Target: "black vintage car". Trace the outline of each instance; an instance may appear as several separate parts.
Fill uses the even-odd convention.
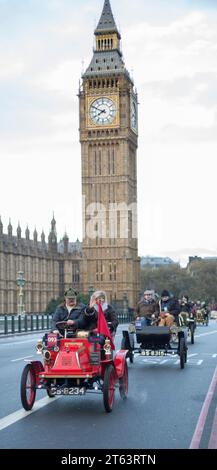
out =
[[[137,320],[135,326],[131,324],[128,331],[123,331],[123,336],[121,345],[121,349],[127,349],[130,362],[133,363],[135,353],[141,356],[152,357],[161,357],[169,355],[178,355],[180,358],[180,365],[181,369],[184,369],[187,358],[187,332],[186,328],[178,328],[177,335],[178,341],[176,346],[173,345],[172,338],[172,333],[170,328],[165,326],[161,327],[157,326],[143,326],[141,321]],[[135,338],[137,343],[135,347]]]

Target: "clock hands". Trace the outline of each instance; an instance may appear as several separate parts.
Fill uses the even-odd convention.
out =
[[[110,124],[113,120],[116,114],[116,108],[114,102],[110,99],[103,97],[104,98],[99,98],[92,102],[90,105],[89,111],[91,120],[96,124],[101,125]]]
[[[92,108],[97,109],[95,110],[99,111],[98,115],[97,115],[98,117],[101,113],[105,113],[107,111],[105,109],[101,110],[100,110],[96,107],[92,105]]]
[[[106,113],[106,110],[105,109],[101,110],[98,114],[98,116],[102,113]]]

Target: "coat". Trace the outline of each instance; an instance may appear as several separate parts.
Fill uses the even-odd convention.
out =
[[[98,317],[98,313],[93,306],[93,308],[91,308],[87,307],[85,311],[84,318],[88,325],[88,329],[93,329],[97,328]],[[110,328],[111,332],[115,332],[119,323],[116,313],[111,305],[108,305],[107,309],[103,312],[104,315],[107,322],[107,323],[111,323],[111,327]]]
[[[54,330],[57,328],[56,323],[61,321],[74,320],[75,322],[75,327],[78,329],[85,329],[86,323],[84,316],[85,307],[86,306],[77,304],[69,313],[69,312],[64,302],[63,304],[59,305],[56,310],[53,316],[52,321],[52,330]]]
[[[134,313],[134,316],[135,318],[140,317],[144,317],[150,320],[153,314],[157,317],[158,317],[159,313],[159,306],[157,302],[153,299],[149,302],[146,302],[143,300],[139,302]]]

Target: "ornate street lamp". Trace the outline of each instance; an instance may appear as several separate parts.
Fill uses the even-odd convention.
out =
[[[25,285],[26,281],[23,276],[24,274],[24,272],[22,271],[18,271],[18,275],[16,281],[17,286],[19,287],[19,291],[18,296],[19,296],[18,305],[18,315],[19,315],[23,316],[25,312],[25,306],[23,300],[24,294],[23,289]]]

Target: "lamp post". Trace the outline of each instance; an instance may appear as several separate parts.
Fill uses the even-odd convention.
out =
[[[94,287],[92,286],[90,286],[88,290],[89,297],[91,298],[91,297],[94,292]]]
[[[24,294],[23,289],[25,285],[26,281],[23,276],[24,274],[24,272],[22,271],[18,271],[18,275],[16,281],[17,286],[19,287],[19,291],[18,296],[19,296],[18,305],[18,315],[19,315],[23,316],[24,312],[24,306],[25,308],[23,301]]]
[[[124,319],[127,319],[128,317],[128,300],[127,293],[124,293],[123,296],[123,311]]]

